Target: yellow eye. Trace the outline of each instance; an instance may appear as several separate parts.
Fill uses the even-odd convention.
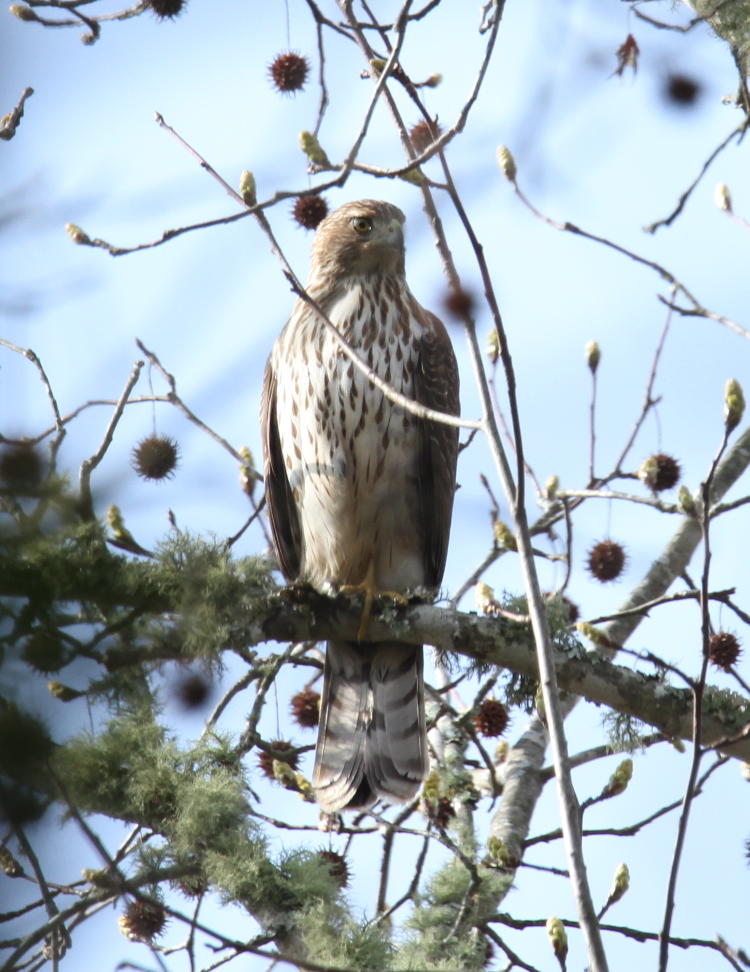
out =
[[[373,227],[372,221],[368,218],[363,216],[360,216],[352,218],[351,223],[354,230],[360,235],[365,235],[371,232]]]

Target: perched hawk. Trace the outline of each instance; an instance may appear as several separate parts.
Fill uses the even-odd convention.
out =
[[[424,421],[390,402],[344,354],[325,325],[307,303],[299,299],[272,351],[265,372],[261,411],[267,502],[276,552],[285,577],[322,591],[354,587],[365,592],[367,604],[380,592],[404,592],[417,586],[435,588],[440,584],[446,559],[455,484],[457,428]],[[314,241],[307,291],[358,355],[395,390],[433,409],[458,415],[458,370],[449,338],[441,321],[418,304],[405,281],[402,211],[383,201],[364,200],[344,205],[321,222]],[[330,641],[327,650],[313,783],[320,807],[329,812],[370,805],[376,798],[402,802],[415,796],[427,771],[422,648],[401,642]]]

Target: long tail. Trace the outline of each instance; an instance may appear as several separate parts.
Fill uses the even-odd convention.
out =
[[[406,802],[415,796],[426,774],[428,764],[424,708],[423,647],[399,643],[329,642],[327,648],[320,722],[312,784],[321,808],[330,813],[347,808],[367,807],[379,797],[392,802]]]

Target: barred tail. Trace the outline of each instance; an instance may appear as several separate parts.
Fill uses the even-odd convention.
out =
[[[324,811],[333,812],[347,808],[367,807],[379,797],[391,802],[405,802],[417,795],[428,766],[424,709],[423,654],[421,646],[393,643],[329,642],[327,649],[320,723],[313,777],[317,800]]]

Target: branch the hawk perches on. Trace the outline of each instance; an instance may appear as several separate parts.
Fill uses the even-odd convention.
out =
[[[265,372],[261,411],[267,502],[276,554],[285,577],[322,591],[352,586],[365,590],[367,600],[379,592],[403,592],[417,587],[438,588],[444,571],[455,486],[458,435],[456,427],[422,419],[390,401],[345,354],[329,328],[309,303],[299,299],[269,358]],[[343,205],[320,224],[314,241],[307,293],[368,367],[397,392],[432,409],[457,416],[459,410],[457,365],[448,335],[441,321],[418,303],[406,286],[402,211],[385,201],[364,200]],[[370,805],[377,798],[402,802],[415,796],[427,771],[422,648],[399,642],[328,642],[313,783],[320,807],[329,812]]]

